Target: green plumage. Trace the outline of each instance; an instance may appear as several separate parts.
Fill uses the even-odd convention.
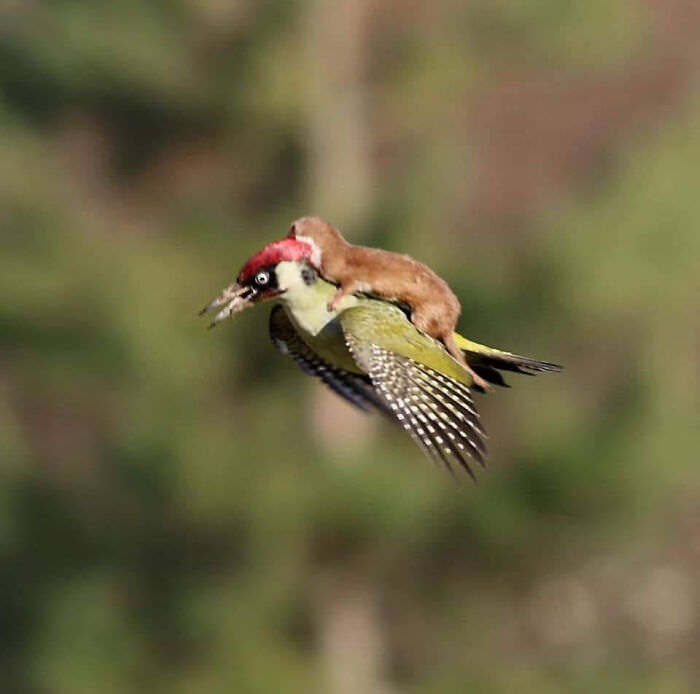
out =
[[[293,309],[288,305],[274,307],[270,317],[270,334],[278,349],[293,358],[305,373],[316,376],[337,393],[362,410],[376,409],[399,423],[429,457],[441,462],[452,472],[451,461],[456,461],[474,478],[468,459],[473,458],[484,464],[487,451],[483,439],[484,433],[467,385],[404,355],[393,352],[353,334],[352,327],[362,323],[361,332],[372,325],[374,307],[378,316],[384,313],[381,302],[373,302],[360,312],[353,308],[343,312],[315,335],[300,331],[295,324]],[[321,354],[335,356],[341,353],[353,362],[351,371],[323,358]],[[343,342],[329,347],[335,336]],[[345,313],[353,315],[344,320]]]
[[[348,297],[336,313],[329,312],[326,305],[336,288],[317,278],[313,283],[296,282],[293,275],[282,268],[289,289],[281,296],[285,312],[276,307],[270,317],[270,335],[280,350],[292,356],[304,371],[318,377],[337,393],[362,409],[376,408],[396,421],[407,431],[426,454],[452,470],[451,462],[457,462],[473,477],[468,461],[470,457],[484,464],[487,450],[483,439],[485,434],[470,392],[471,375],[448,354],[442,344],[417,330],[403,311],[391,303],[364,297]]]
[[[472,383],[471,375],[448,354],[442,343],[419,331],[399,307],[389,302],[362,296],[349,296],[344,299],[336,312],[329,312],[326,305],[334,295],[336,287],[318,277],[311,285],[295,278],[298,271],[295,263],[281,263],[277,272],[285,278],[288,288],[281,298],[294,325],[311,347],[331,363],[340,365],[348,371],[358,371],[357,362],[348,352],[344,336],[351,335],[357,343],[373,344],[399,355],[418,361],[468,386]]]

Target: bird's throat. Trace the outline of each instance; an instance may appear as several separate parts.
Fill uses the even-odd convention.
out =
[[[353,296],[345,296],[336,309],[331,311],[327,308],[336,291],[336,287],[319,278],[310,286],[303,283],[295,283],[287,289],[281,298],[285,304],[289,314],[296,326],[303,332],[313,336],[317,335],[343,311],[359,303],[359,299]]]

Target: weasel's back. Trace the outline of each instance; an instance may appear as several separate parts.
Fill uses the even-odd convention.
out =
[[[328,279],[341,285],[347,285],[353,282],[358,283],[369,292],[384,298],[399,301],[408,305],[415,311],[428,310],[436,315],[441,312],[452,317],[458,315],[460,310],[459,302],[445,281],[429,268],[408,255],[382,249],[350,244],[343,237],[338,230],[324,220],[316,217],[304,217],[293,223],[289,233],[297,238],[310,239],[319,251],[321,273]]]
[[[380,249],[354,246],[347,256],[346,263],[348,274],[369,285],[373,292],[383,297],[404,302],[415,308],[428,303],[443,304],[457,301],[447,283],[428,267],[408,255]]]

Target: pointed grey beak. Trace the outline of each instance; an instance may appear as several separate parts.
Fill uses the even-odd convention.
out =
[[[253,305],[255,298],[259,292],[254,288],[249,286],[241,287],[235,282],[228,287],[217,297],[204,307],[199,313],[200,316],[220,308],[219,312],[215,316],[212,323],[208,326],[210,330],[220,322],[241,311]]]

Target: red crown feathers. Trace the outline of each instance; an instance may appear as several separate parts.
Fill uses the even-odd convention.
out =
[[[288,237],[270,243],[250,258],[243,266],[239,273],[237,280],[238,284],[245,284],[261,267],[274,266],[283,261],[298,261],[311,258],[313,251],[311,244]]]

